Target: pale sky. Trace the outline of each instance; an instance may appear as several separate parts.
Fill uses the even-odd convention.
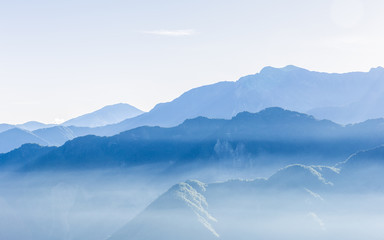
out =
[[[169,1],[85,0],[0,0],[0,122],[17,123],[35,120],[47,123],[71,118],[97,109],[107,105],[121,102],[128,103],[146,111],[150,110],[157,103],[170,101],[191,88],[220,81],[234,81],[242,76],[258,72],[265,66],[281,67],[292,64],[312,70],[330,72],[366,71],[373,67],[384,66],[384,1],[378,0],[214,0],[177,0]]]

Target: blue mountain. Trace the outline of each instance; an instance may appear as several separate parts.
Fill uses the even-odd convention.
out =
[[[282,68],[266,67],[256,74],[243,77],[235,82],[220,82],[215,84],[199,87],[186,92],[171,102],[158,104],[149,112],[134,118],[128,119],[120,123],[96,129],[93,134],[109,136],[140,126],[158,126],[169,127],[181,124],[184,120],[199,117],[218,118],[229,119],[242,111],[256,112],[269,107],[277,107],[310,114],[320,119],[328,119],[343,124],[360,122],[370,119],[384,117],[384,110],[382,110],[384,87],[384,68],[375,68],[367,72],[355,72],[340,74],[316,72],[293,66],[289,66]]]
[[[13,128],[11,129],[0,133],[0,153],[3,152],[7,152],[13,149],[17,148],[26,143],[35,143],[44,146],[48,145],[47,141],[46,141],[42,138],[32,132],[25,130],[17,128]]]
[[[46,124],[35,121],[30,121],[23,124],[19,124],[15,125],[15,127],[30,131],[34,131],[39,129],[52,127],[56,125],[54,124]]]
[[[46,124],[35,121],[31,121],[23,124],[18,124],[14,125],[8,124],[0,124],[0,133],[11,129],[14,128],[18,128],[29,131],[32,131],[43,128],[47,128],[55,126],[55,124]]]
[[[98,127],[106,125],[118,123],[129,118],[132,118],[142,114],[144,112],[128,104],[120,103],[119,104],[109,105],[102,108],[96,111],[74,118],[67,121],[62,124],[64,126],[90,127]]]
[[[384,111],[382,107],[384,92],[384,69],[380,67],[372,69],[368,72],[355,72],[339,74],[316,72],[293,66],[288,66],[281,68],[266,67],[256,74],[243,77],[235,82],[220,82],[215,84],[199,87],[186,92],[171,102],[158,104],[150,111],[145,113],[127,104],[120,104],[108,106],[95,112],[67,121],[63,125],[69,128],[74,138],[90,134],[101,136],[111,136],[141,126],[152,126],[171,127],[179,125],[188,119],[192,119],[200,116],[210,118],[230,119],[242,111],[257,112],[269,107],[277,107],[310,114],[319,119],[328,119],[342,124],[353,123],[384,117]],[[51,145],[60,146],[73,137],[63,137],[61,128],[54,128],[50,130],[54,135],[55,141]],[[28,143],[28,141],[20,139],[19,142]],[[57,141],[58,135],[62,136],[60,141]]]
[[[11,129],[15,127],[15,126],[8,124],[0,124],[0,133]]]
[[[32,143],[39,144],[43,146],[58,146],[62,145],[67,141],[71,140],[77,137],[88,135],[94,132],[91,127],[99,126],[116,123],[131,117],[134,117],[143,113],[142,111],[128,104],[121,104],[110,105],[94,112],[83,115],[65,122],[61,125],[49,124],[44,124],[39,122],[33,121],[22,124],[15,125],[5,124],[0,124],[0,141],[9,141],[9,144],[3,144],[0,148],[0,153],[8,152],[23,145],[21,144]],[[1,134],[3,132],[15,128],[26,130],[25,134]],[[37,136],[37,138],[30,138],[30,134]],[[17,129],[13,133],[19,132]]]
[[[336,167],[318,166],[310,166],[298,164],[290,165],[279,170],[268,178],[249,180],[232,180],[223,182],[207,184],[196,180],[190,180],[175,185],[155,200],[143,211],[110,237],[109,240],[174,239],[236,239],[238,235],[243,239],[330,239],[334,240],[355,235],[359,237],[368,234],[374,239],[380,239],[383,233],[382,228],[374,226],[377,219],[372,219],[372,211],[380,216],[384,211],[380,204],[383,194],[384,146],[374,149],[357,153]],[[356,226],[342,231],[344,224]],[[335,215],[344,221],[334,221]],[[368,223],[361,225],[361,221]],[[328,177],[333,178],[332,182]]]
[[[158,163],[169,164],[168,172],[177,172],[189,165],[191,169],[212,166],[248,168],[275,164],[282,166],[294,163],[311,164],[334,164],[343,160],[355,152],[384,144],[384,126],[373,121],[344,127],[327,120],[318,120],[308,115],[279,108],[269,108],[254,114],[245,112],[241,113],[229,120],[219,119],[210,119],[202,117],[187,120],[179,126],[170,128],[152,127],[141,127],[127,131],[111,137],[100,137],[91,135],[77,138],[67,142],[61,147],[55,148],[32,161],[24,160],[28,163],[23,170],[56,169],[77,169],[127,167]],[[63,129],[63,134],[72,134],[70,130]],[[48,129],[38,130],[40,135]],[[0,160],[8,154],[2,154]]]
[[[315,214],[322,202],[322,196],[315,191],[320,190],[324,191],[333,187],[311,166],[293,165],[282,169],[268,179],[244,180],[234,180],[218,183],[206,184],[200,181],[192,180],[176,184],[150,204],[145,210],[115,233],[107,240],[170,239],[205,239],[209,240],[220,239],[233,239],[240,235],[242,239],[276,239],[294,233],[297,239],[305,239],[312,235],[322,233],[322,226],[314,219],[308,217],[308,213]],[[285,215],[290,217],[284,219]]]

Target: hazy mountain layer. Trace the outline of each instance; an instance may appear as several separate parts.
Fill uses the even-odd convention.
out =
[[[187,119],[195,118],[201,116],[211,118],[218,118],[229,119],[242,111],[257,112],[268,107],[280,107],[291,110],[308,113],[320,119],[328,119],[343,124],[360,122],[371,119],[384,117],[384,111],[382,107],[384,99],[384,69],[380,67],[372,69],[368,72],[356,72],[340,74],[333,74],[310,71],[293,66],[289,66],[282,68],[265,67],[260,73],[240,78],[237,82],[222,82],[193,89],[186,92],[171,102],[158,104],[150,112],[145,113],[127,104],[119,104],[108,106],[96,111],[65,122],[62,126],[78,126],[70,128],[71,134],[63,134],[62,129],[54,128],[46,132],[50,132],[52,136],[45,134],[48,145],[60,146],[71,139],[89,134],[100,136],[112,136],[127,130],[142,126],[153,126],[170,127],[179,125]],[[10,139],[22,143],[37,143],[26,139]],[[2,124],[0,132],[10,128]],[[35,128],[25,128],[29,130],[34,130]],[[52,143],[49,138],[55,139]],[[82,127],[80,131],[76,127]],[[9,151],[13,149],[3,148]]]
[[[119,103],[121,104],[117,104],[106,106],[96,111],[74,118],[67,121],[62,124],[64,126],[90,127],[97,127],[112,124],[118,123],[129,118],[135,117],[142,114],[144,112],[128,104]]]
[[[11,127],[8,131],[0,132],[0,153],[5,153],[20,147],[24,144],[32,143],[33,144],[37,144],[43,146],[59,146],[63,144],[69,140],[71,140],[79,136],[82,136],[90,134],[90,128],[73,127],[57,126],[46,128],[37,129],[31,132],[31,131],[26,130],[15,127]]]
[[[0,133],[11,129],[15,127],[14,125],[6,124],[0,124]]]
[[[17,128],[10,128],[12,129],[0,133],[0,153],[5,152],[7,152],[11,150],[19,147],[23,144],[31,142],[32,143],[38,144],[44,146],[48,145],[47,141],[35,134],[26,130],[21,129]]]
[[[9,153],[0,155],[1,168],[0,175],[0,239],[83,239],[104,240],[111,236],[115,239],[238,239],[240,235],[245,239],[355,239],[381,239],[383,234],[381,223],[384,219],[382,178],[384,156],[382,147],[356,153],[346,160],[347,152],[378,145],[383,135],[381,127],[383,120],[374,120],[351,126],[343,127],[328,121],[319,121],[307,115],[275,108],[271,108],[256,114],[242,113],[230,120],[200,118],[189,120],[176,128],[143,127],[129,131],[113,137],[88,136],[70,141],[62,147],[42,147],[31,143]],[[214,183],[206,184],[195,181],[189,181],[176,185],[162,195],[172,184],[191,178]],[[227,180],[238,178],[253,178],[262,176],[266,178],[251,180]],[[338,158],[344,160],[334,166]],[[321,166],[328,162],[331,167]]]
[[[143,113],[142,111],[128,104],[115,104],[103,108],[94,112],[66,121],[62,125],[46,124],[33,121],[22,124],[14,125],[4,124],[0,124],[0,141],[9,141],[9,143],[0,146],[0,153],[8,152],[23,145],[21,144],[32,143],[39,144],[43,146],[58,146],[62,145],[67,141],[85,135],[91,134],[95,131],[89,127],[94,127],[117,123],[128,118],[134,117]],[[2,133],[13,128],[17,128],[25,130],[30,134],[11,134],[12,132],[5,134]],[[30,135],[34,135],[39,138],[31,138]],[[14,130],[14,133],[19,131]]]
[[[367,72],[357,72],[338,74],[315,72],[293,66],[288,66],[283,68],[266,67],[259,73],[240,78],[237,82],[220,82],[215,84],[199,87],[186,92],[171,102],[158,104],[149,112],[132,119],[128,119],[120,123],[94,130],[96,135],[113,135],[126,130],[145,125],[169,127],[178,125],[185,120],[201,116],[211,118],[220,118],[229,119],[241,111],[256,112],[268,107],[278,107],[301,112],[308,112],[318,118],[332,120],[343,124],[359,122],[374,118],[384,117],[384,109],[382,111],[384,87],[384,69],[379,67]]]
[[[323,120],[319,121],[308,115],[276,108],[270,108],[255,114],[245,112],[239,114],[230,120],[199,118],[188,120],[176,127],[171,128],[149,127],[141,127],[110,137],[85,136],[70,141],[58,148],[53,148],[47,153],[37,158],[33,161],[24,160],[27,164],[23,170],[60,169],[85,169],[138,166],[143,164],[162,163],[169,164],[169,171],[177,173],[188,166],[189,170],[198,169],[202,167],[243,168],[254,168],[272,165],[283,166],[291,163],[314,164],[334,164],[345,159],[354,152],[384,144],[384,129],[383,120],[369,121],[359,124],[344,127],[329,121]],[[2,154],[0,158],[1,161],[8,154]]]
[[[377,149],[358,153],[336,167],[295,165],[291,165],[281,169],[267,179],[259,179],[250,181],[236,180],[220,183],[207,184],[197,181],[187,181],[174,186],[149,205],[144,211],[109,238],[110,240],[195,239],[234,239],[239,236],[244,239],[362,239],[368,235],[373,239],[381,239],[384,231],[377,223],[384,220],[384,208],[381,203],[384,193],[382,172],[384,168],[384,151],[382,147]]]
[[[12,125],[10,124],[0,124],[0,133],[11,129],[14,128],[18,128],[29,131],[32,131],[43,128],[49,128],[55,126],[55,124],[46,124],[34,121],[30,121],[23,124]]]

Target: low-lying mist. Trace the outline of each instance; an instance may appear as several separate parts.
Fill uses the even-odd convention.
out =
[[[86,170],[28,171],[2,171],[0,175],[0,239],[14,240],[22,239],[105,240],[168,239],[304,239],[363,239],[367,236],[371,239],[382,239],[384,232],[380,223],[384,222],[384,189],[381,185],[383,179],[381,175],[382,165],[372,161],[369,165],[364,157],[381,153],[376,150],[369,154],[363,153],[352,156],[348,161],[331,167],[319,166],[309,166],[298,164],[286,167],[285,163],[306,161],[306,155],[292,157],[261,155],[256,159],[241,157],[223,157],[218,161],[203,159],[181,164],[171,161],[137,167]]]
[[[166,182],[156,183],[150,175],[154,174],[150,167],[130,170],[121,170],[117,169],[89,171],[36,172],[26,174],[12,173],[2,173],[0,184],[0,239],[104,239],[141,211],[154,199],[169,187]]]

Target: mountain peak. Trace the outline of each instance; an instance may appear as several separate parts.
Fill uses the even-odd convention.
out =
[[[271,66],[267,66],[263,68],[260,72],[260,74],[262,74],[274,72],[284,72],[301,71],[309,71],[306,69],[302,68],[292,65],[287,65],[287,66],[279,68],[273,67]]]
[[[238,113],[233,119],[247,119],[251,117],[261,117],[269,120],[276,119],[281,119],[284,117],[289,116],[307,118],[314,119],[312,116],[305,114],[293,111],[288,110],[278,107],[270,107],[255,113],[251,113],[246,111]]]
[[[384,68],[380,66],[379,66],[375,68],[371,68],[369,72],[383,73],[384,72]]]
[[[141,110],[136,108],[131,105],[123,103],[119,103],[117,104],[104,106],[104,107],[100,109],[90,113],[74,118],[63,123],[64,126],[91,127],[98,127],[117,123],[127,119],[135,117],[143,113]]]
[[[324,179],[320,172],[319,172],[312,167],[300,164],[295,164],[287,166],[281,169],[269,178],[268,181],[270,183],[282,187],[291,187],[306,186],[311,187],[329,185],[327,186],[332,186],[333,184]]]
[[[294,65],[288,65],[282,68],[280,68],[281,70],[286,71],[292,71],[299,70],[303,70],[307,71],[308,70],[300,67],[298,67]]]

